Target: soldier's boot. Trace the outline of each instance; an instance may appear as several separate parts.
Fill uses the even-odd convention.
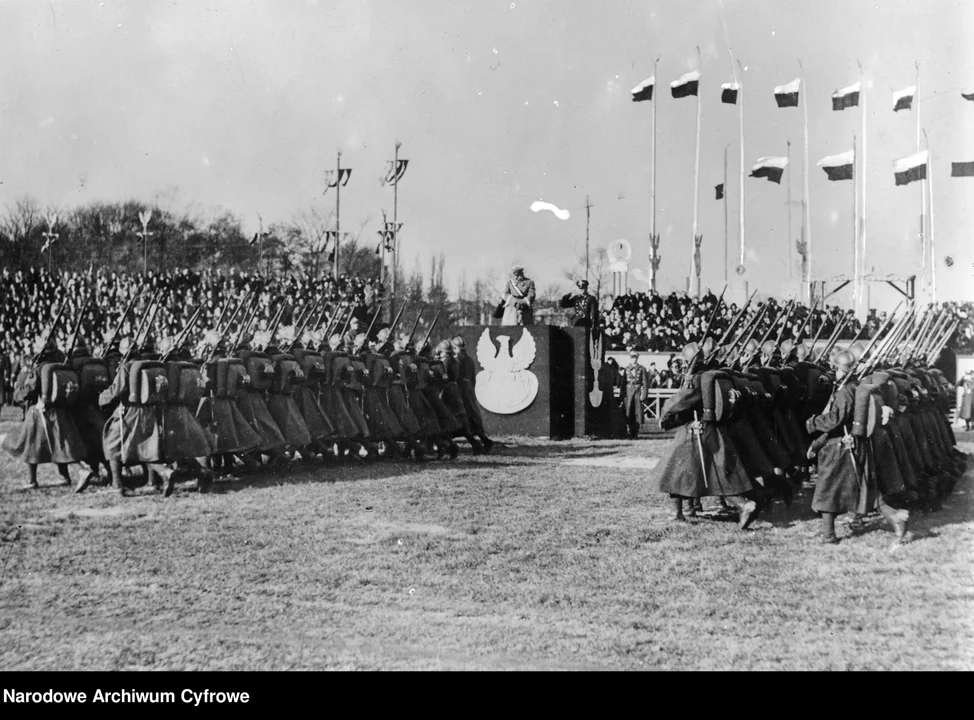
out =
[[[897,510],[886,503],[882,497],[879,499],[879,509],[884,518],[892,525],[896,537],[888,550],[894,552],[904,545],[908,544],[913,538],[913,534],[910,529],[910,525],[911,517],[909,511],[902,509]]]
[[[470,444],[474,455],[481,455],[485,453],[484,446],[474,437],[470,435],[466,435],[465,437]]]
[[[89,485],[91,483],[99,479],[98,472],[98,468],[97,464],[92,464],[92,470],[83,473],[80,479],[74,488],[74,492],[79,494],[85,491]]]
[[[838,544],[839,541],[835,533],[835,513],[829,513],[823,512],[821,515],[821,527],[820,542],[823,544]]]
[[[671,499],[675,513],[673,520],[677,522],[689,522],[683,512],[683,498],[678,496],[671,496]]]
[[[434,446],[437,460],[442,460],[445,454],[445,446],[442,439],[438,437],[431,440],[431,444]]]
[[[854,534],[859,532],[863,529],[864,525],[864,516],[860,513],[856,513],[853,518],[850,524],[850,529]]]
[[[449,456],[450,460],[454,460],[458,458],[460,451],[458,444],[450,438],[449,443]]]
[[[65,486],[69,486],[73,485],[73,481],[69,469],[68,464],[62,463],[58,463],[57,468],[58,472],[62,479],[61,485]]]
[[[484,448],[484,452],[488,454],[492,452],[495,444],[493,440],[492,440],[484,434],[478,436]]]
[[[746,530],[757,517],[760,513],[760,509],[756,501],[748,499],[744,496],[731,496],[726,498],[727,502],[739,511],[739,519],[738,523],[741,530]]]
[[[120,457],[116,457],[109,460],[110,469],[112,481],[112,489],[120,495],[124,497],[130,496],[131,492],[124,485],[122,470],[122,465]]]
[[[423,442],[415,438],[411,438],[409,442],[410,448],[411,446],[413,456],[416,461],[423,461],[425,458],[426,448]]]
[[[24,489],[35,489],[39,487],[37,480],[37,464],[32,463],[28,463],[28,479],[24,486]]]
[[[212,461],[210,457],[199,458],[200,469],[198,476],[198,492],[203,493],[208,492],[212,486],[214,481],[214,475],[212,467]]]

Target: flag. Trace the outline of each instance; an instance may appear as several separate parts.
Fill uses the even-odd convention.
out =
[[[968,94],[962,93],[961,94],[963,98],[970,101],[974,101],[974,92]]]
[[[974,162],[954,162],[952,165],[951,177],[974,177]]]
[[[777,104],[779,108],[786,107],[798,107],[799,91],[801,80],[802,79],[798,78],[791,82],[774,88],[774,93]]]
[[[923,151],[894,161],[893,166],[896,186],[905,185],[914,181],[926,179],[927,173],[928,151]]]
[[[832,101],[833,111],[840,111],[850,107],[858,106],[859,102],[860,86],[860,81],[836,91],[832,95]]]
[[[749,177],[765,178],[774,183],[780,184],[784,169],[788,163],[787,157],[764,157],[759,159],[753,167]]]
[[[724,198],[724,184],[722,183],[715,186],[716,200],[720,200]]]
[[[699,71],[693,71],[682,76],[677,80],[671,83],[671,89],[672,97],[677,99],[697,95],[700,75]]]
[[[903,90],[894,92],[893,96],[894,100],[894,111],[905,110],[909,110],[912,108],[912,104],[917,88],[916,84]]]
[[[255,233],[253,237],[249,242],[249,245],[253,245],[256,244],[259,238],[259,233]]]
[[[655,81],[655,75],[645,80],[631,90],[633,102],[636,102],[652,100]]]
[[[736,104],[740,85],[737,83],[726,83],[721,85],[721,99],[722,103],[731,104]]]
[[[854,168],[855,156],[853,151],[848,151],[840,154],[824,158],[817,163],[824,170],[830,181],[849,180],[853,179],[854,175]]]

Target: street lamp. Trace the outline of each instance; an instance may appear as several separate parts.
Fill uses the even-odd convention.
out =
[[[142,224],[142,232],[136,234],[143,239],[143,275],[147,275],[147,238],[155,233],[148,232],[148,225],[151,219],[152,211],[149,210],[144,212],[139,212],[139,218]]]

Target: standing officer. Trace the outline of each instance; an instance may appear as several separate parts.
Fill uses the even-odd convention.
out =
[[[596,298],[588,292],[589,282],[583,279],[576,281],[577,291],[563,296],[560,301],[560,307],[573,309],[573,315],[571,321],[573,327],[584,327],[591,328],[596,325],[597,309]]]
[[[624,410],[626,418],[628,434],[629,438],[636,438],[643,421],[643,401],[648,397],[649,379],[646,369],[638,362],[639,353],[633,348],[630,352],[631,362],[623,370],[625,394],[624,401]]]

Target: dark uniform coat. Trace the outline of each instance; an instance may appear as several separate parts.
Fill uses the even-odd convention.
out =
[[[816,512],[826,512],[840,514],[848,512],[865,513],[872,509],[876,496],[875,477],[866,468],[868,443],[845,433],[852,428],[855,400],[856,381],[851,381],[836,391],[831,407],[823,413],[809,418],[806,425],[809,434],[813,435],[812,447],[818,451],[818,475],[811,508]]]
[[[665,430],[676,428],[676,434],[658,467],[659,489],[663,492],[679,497],[736,496],[750,492],[753,487],[725,425],[701,420],[699,434],[693,428],[695,410],[697,417],[702,416],[703,406],[699,373],[690,377],[689,387],[680,390],[665,403],[660,420],[660,427]]]
[[[26,405],[26,414],[17,431],[9,434],[2,443],[2,448],[12,456],[28,464],[52,463],[63,464],[78,462],[86,458],[85,445],[68,409],[63,407],[41,406],[37,404],[40,397],[40,372],[46,363],[42,361],[35,372],[22,370],[15,386],[16,401]]]

